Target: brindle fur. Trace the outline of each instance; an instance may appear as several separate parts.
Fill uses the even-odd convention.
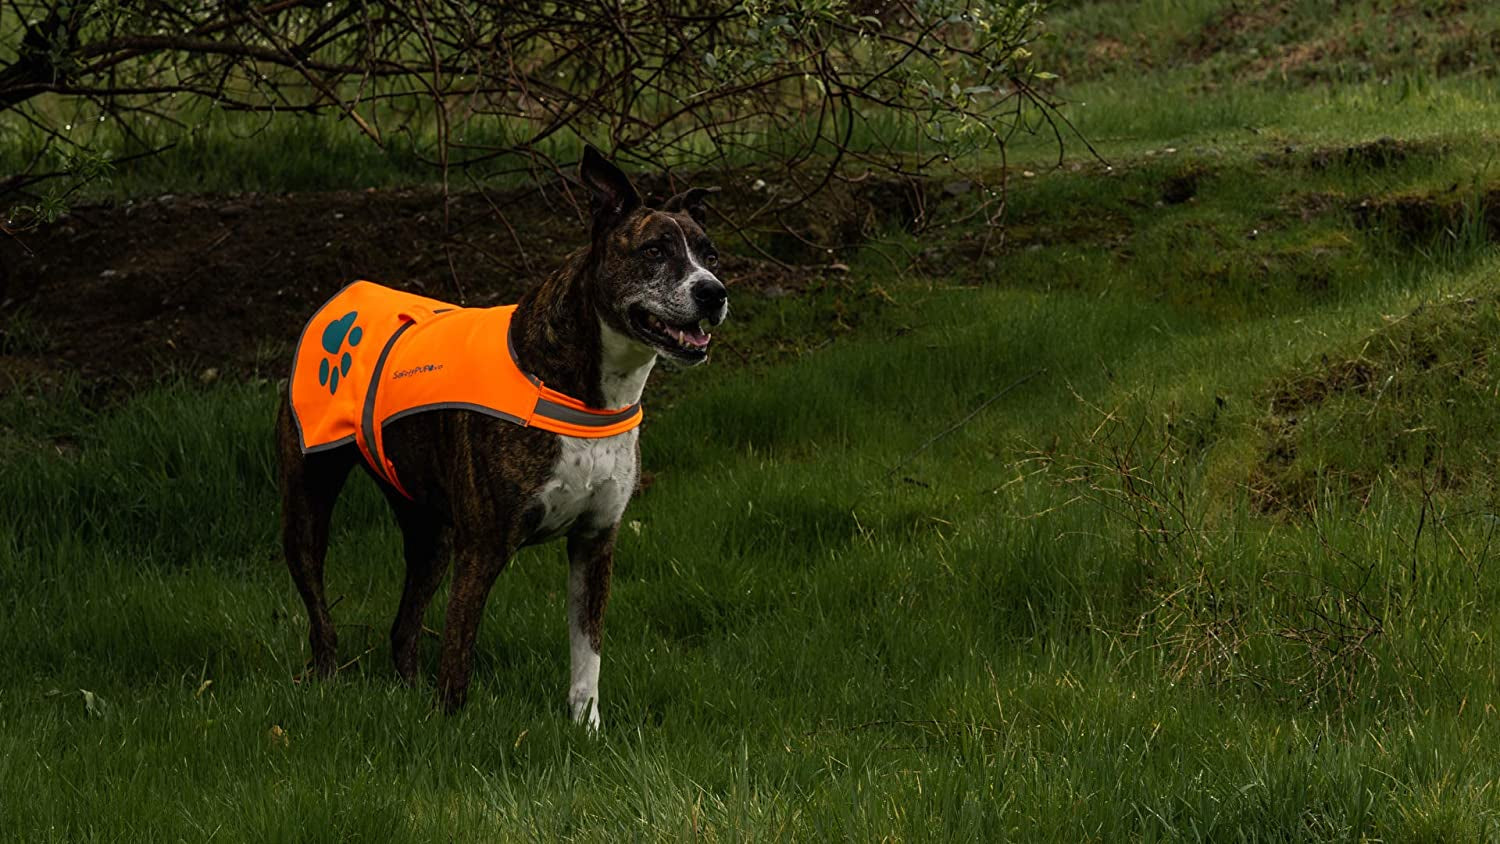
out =
[[[303,455],[285,395],[278,422],[284,548],[292,576],[307,606],[314,668],[323,677],[336,670],[336,637],[324,592],[323,566],[333,505],[352,467],[361,465],[382,489],[402,530],[407,570],[402,597],[391,632],[393,659],[398,675],[411,684],[419,677],[418,644],[423,616],[452,560],[453,574],[438,673],[438,692],[449,712],[464,704],[471,675],[473,646],[487,596],[497,576],[518,548],[547,538],[534,536],[544,513],[536,498],[560,458],[558,435],[465,411],[432,411],[390,422],[384,430],[384,446],[412,500],[408,500],[368,469],[355,445]],[[551,387],[599,408],[604,408],[600,318],[621,332],[629,331],[610,301],[642,274],[629,248],[659,235],[675,221],[688,239],[702,239],[703,191],[697,189],[673,198],[659,212],[642,207],[610,207],[621,186],[594,184],[586,167],[582,175],[599,198],[591,244],[569,255],[559,270],[523,296],[513,317],[512,336],[519,365]],[[595,654],[600,650],[603,616],[608,597],[618,523],[593,524],[585,514],[567,530],[569,560],[585,567],[582,627]]]

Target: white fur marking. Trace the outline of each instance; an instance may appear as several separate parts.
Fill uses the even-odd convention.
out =
[[[653,348],[617,331],[600,319],[602,356],[601,367],[601,390],[606,406],[611,409],[628,406],[639,402],[647,379],[657,359],[657,353]]]
[[[560,453],[551,475],[537,496],[545,510],[532,541],[541,541],[563,535],[581,518],[587,516],[589,526],[602,527],[618,522],[633,491],[637,475],[636,452],[638,429],[605,438],[577,438],[559,435]]]
[[[637,457],[638,428],[614,436],[602,438],[577,438],[559,435],[560,453],[552,472],[537,498],[545,508],[535,540],[548,539],[567,533],[582,518],[589,527],[605,528],[618,522],[635,487],[638,470]],[[601,656],[593,648],[584,625],[587,602],[586,568],[592,561],[570,562],[568,597],[570,659],[569,708],[574,721],[595,732],[599,731],[598,681]],[[657,357],[657,351],[615,330],[601,320],[601,392],[608,408],[624,407],[638,402]]]
[[[697,280],[704,277],[718,281],[717,276],[711,271],[699,264],[686,237],[685,232],[679,223],[675,219],[667,218],[677,227],[684,246],[685,252],[692,267],[691,271],[687,273],[680,286],[689,287]]]
[[[587,515],[591,526],[602,527],[618,522],[634,489],[637,473],[636,447],[639,429],[603,438],[577,438],[559,435],[560,454],[549,478],[537,496],[545,510],[533,541],[558,537],[567,532],[579,518]],[[601,322],[601,342],[603,349],[601,368],[601,388],[605,403],[613,409],[638,403],[658,354],[654,350],[619,333]]]
[[[586,567],[590,561],[582,561],[570,564],[568,598],[569,637],[571,661],[568,699],[571,715],[576,723],[585,724],[593,733],[600,729],[598,698],[598,682],[600,667],[600,654],[593,649],[583,624],[587,596]]]

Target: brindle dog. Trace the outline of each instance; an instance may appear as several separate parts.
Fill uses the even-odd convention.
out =
[[[471,678],[473,646],[487,596],[498,574],[519,547],[566,536],[570,564],[567,597],[572,667],[568,699],[574,719],[598,729],[598,682],[601,631],[619,522],[639,475],[638,429],[602,439],[576,439],[462,410],[434,410],[394,420],[384,428],[385,449],[413,500],[409,500],[364,467],[382,488],[402,531],[406,564],[405,586],[390,636],[396,670],[410,684],[418,679],[418,644],[423,616],[452,560],[453,575],[438,672],[438,696],[448,712],[463,705]],[[704,230],[706,189],[693,189],[672,198],[658,210],[645,207],[627,177],[590,146],[583,157],[579,175],[594,197],[591,244],[571,254],[558,271],[522,297],[513,317],[512,336],[518,365],[550,386],[602,410],[636,403],[658,356],[690,366],[706,360],[709,338],[700,325],[722,323],[728,312],[727,291],[715,274],[719,257]],[[291,574],[307,606],[314,667],[319,675],[331,675],[336,669],[336,636],[326,600],[323,575],[331,512],[351,468],[365,463],[355,445],[303,455],[286,398],[278,420],[284,548]]]

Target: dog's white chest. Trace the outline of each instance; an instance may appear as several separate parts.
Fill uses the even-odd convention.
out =
[[[553,538],[567,532],[580,518],[586,517],[591,524],[602,527],[612,524],[620,518],[634,488],[637,474],[637,429],[610,437],[590,439],[559,436],[561,451],[551,475],[537,497],[545,511],[536,532],[538,539]]]

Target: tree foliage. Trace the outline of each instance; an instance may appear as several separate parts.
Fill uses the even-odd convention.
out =
[[[782,169],[775,207],[801,202],[833,180],[880,172],[909,177],[993,159],[1014,131],[1056,126],[1057,113],[1033,87],[1039,78],[1029,47],[1040,34],[1040,4],[1031,0],[713,0],[457,2],[434,0],[168,2],[0,0],[0,114],[46,138],[29,171],[0,181],[0,194],[73,169],[52,165],[60,152],[79,162],[91,159],[70,125],[86,118],[116,128],[138,155],[155,150],[143,124],[187,126],[211,108],[291,119],[319,115],[348,121],[377,145],[401,135],[440,171],[480,167],[486,175],[518,171],[552,173],[588,139],[636,167],[701,170],[753,161]]]

